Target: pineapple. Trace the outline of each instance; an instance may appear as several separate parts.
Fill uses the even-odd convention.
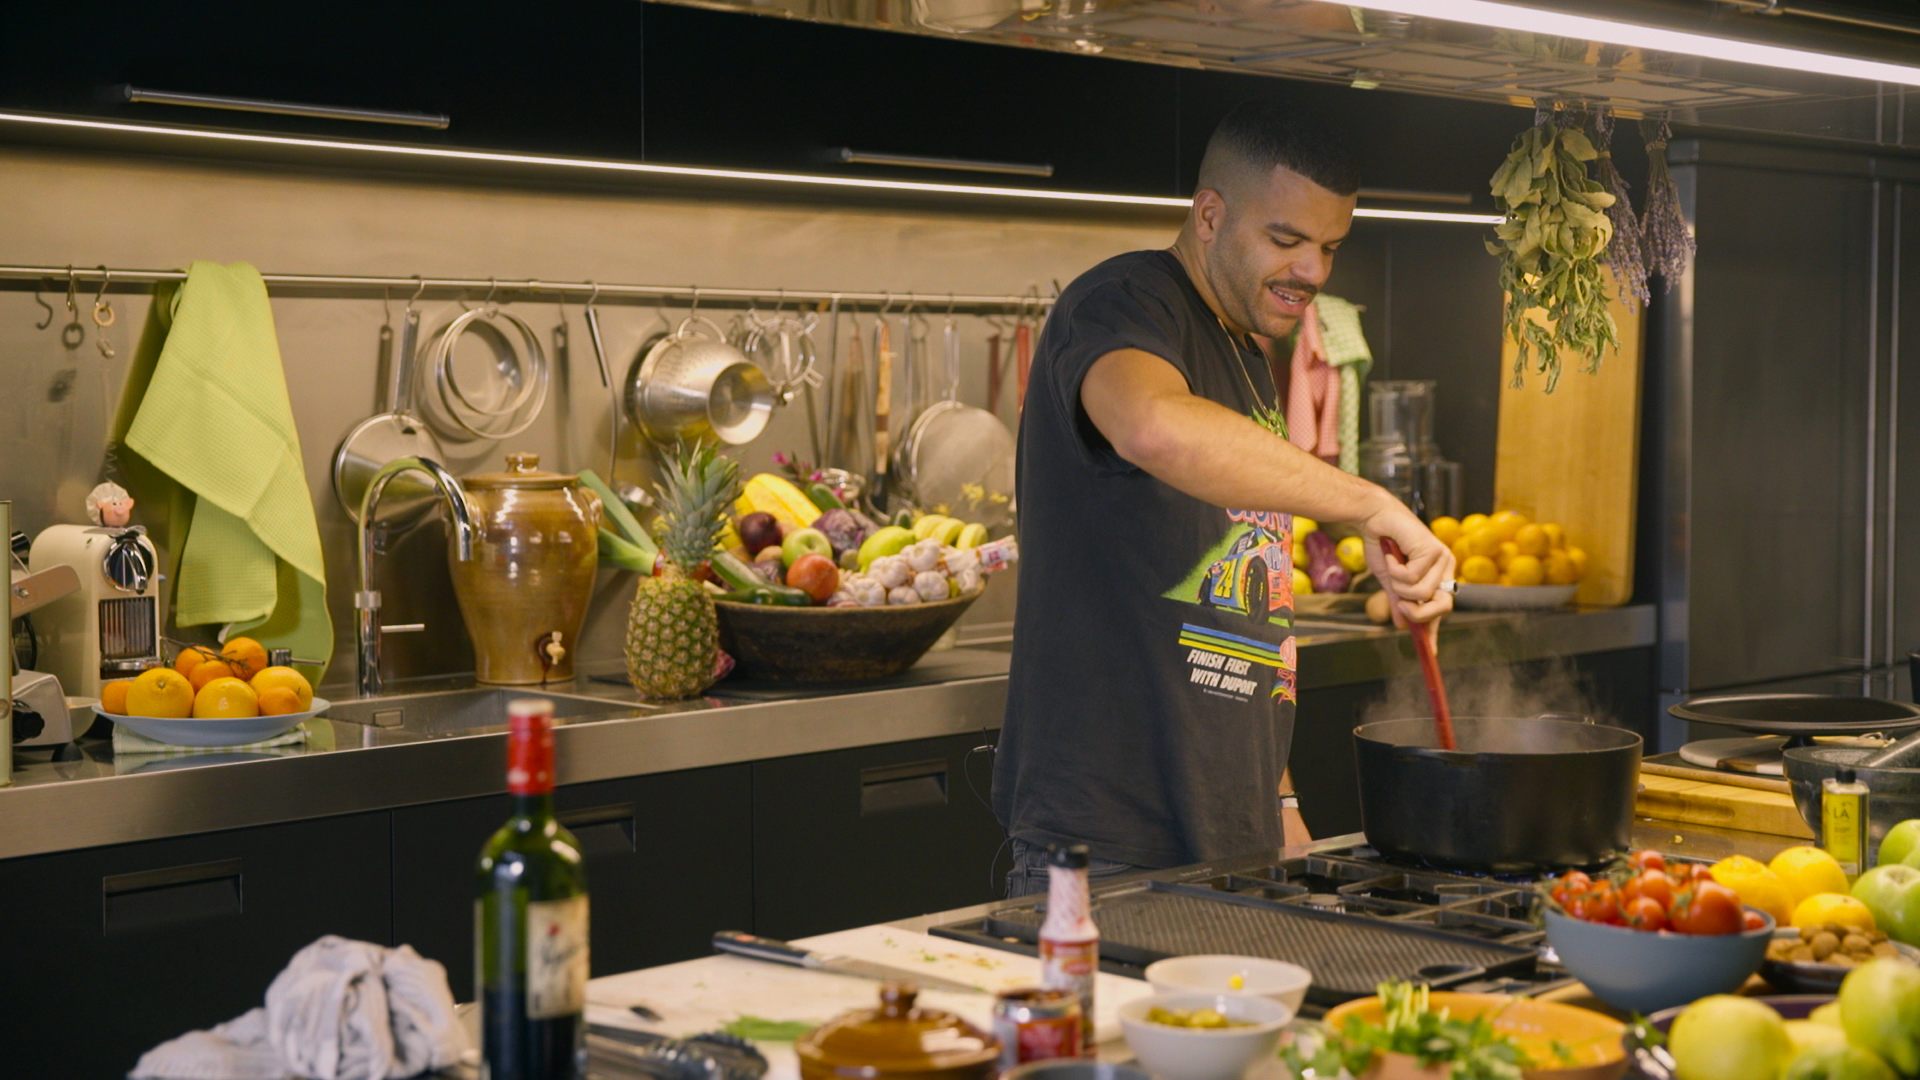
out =
[[[664,482],[658,488],[663,566],[658,576],[640,578],[630,611],[625,647],[626,666],[632,684],[644,697],[674,699],[697,695],[713,683],[719,653],[717,620],[711,596],[694,575],[713,552],[740,491],[737,463],[706,443],[680,446],[662,468]]]

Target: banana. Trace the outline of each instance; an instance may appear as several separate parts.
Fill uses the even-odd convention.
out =
[[[952,546],[962,550],[969,550],[978,547],[987,541],[987,530],[984,525],[977,523],[972,523],[964,526],[955,539]]]
[[[939,514],[927,514],[916,519],[913,526],[913,531],[916,541],[923,540],[935,535],[948,522],[954,519]]]
[[[956,546],[957,539],[968,525],[957,519],[948,518],[936,529],[930,534],[930,538],[937,540],[944,547]]]

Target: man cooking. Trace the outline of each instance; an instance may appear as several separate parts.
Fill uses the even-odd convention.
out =
[[[1021,419],[1018,484],[1022,562],[1007,710],[995,764],[992,803],[1012,839],[1011,897],[1047,889],[1046,845],[1084,842],[1096,877],[1242,854],[1307,838],[1296,809],[1281,807],[1297,688],[1292,631],[1292,515],[1354,525],[1365,538],[1369,566],[1395,598],[1395,622],[1429,622],[1451,609],[1454,557],[1403,504],[1379,487],[1328,465],[1284,438],[1284,396],[1253,336],[1287,338],[1325,282],[1352,220],[1359,177],[1340,141],[1287,101],[1260,99],[1230,111],[1207,144],[1190,213],[1172,249],[1118,255],[1080,276],[1059,297],[1038,345]],[[1378,541],[1389,536],[1405,551],[1405,565],[1383,560]]]

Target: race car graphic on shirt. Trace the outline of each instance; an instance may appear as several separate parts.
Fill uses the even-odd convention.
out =
[[[1290,628],[1294,601],[1291,515],[1268,511],[1229,511],[1229,531],[1185,579],[1162,595],[1166,598],[1243,618],[1246,635],[1227,628],[1213,628],[1183,621],[1178,642],[1185,650],[1192,683],[1203,692],[1251,701],[1260,691],[1260,682],[1251,677],[1255,665],[1275,671],[1270,697],[1291,702],[1295,700],[1297,651],[1290,634],[1277,643],[1254,637],[1271,627]]]

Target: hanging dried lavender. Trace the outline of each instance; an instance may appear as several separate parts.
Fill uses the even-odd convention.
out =
[[[1642,225],[1629,201],[1628,184],[1611,160],[1610,148],[1615,119],[1606,109],[1597,109],[1589,115],[1589,126],[1598,156],[1596,160],[1598,179],[1604,189],[1614,196],[1614,203],[1605,210],[1613,226],[1613,235],[1604,256],[1621,286],[1623,303],[1631,311],[1637,302],[1643,308],[1650,300]]]
[[[1666,148],[1671,136],[1670,124],[1665,117],[1643,119],[1640,123],[1649,163],[1649,190],[1645,201],[1642,222],[1645,235],[1646,261],[1650,270],[1661,274],[1670,290],[1687,269],[1696,251],[1696,243],[1680,207],[1677,187],[1670,174],[1666,159]]]

